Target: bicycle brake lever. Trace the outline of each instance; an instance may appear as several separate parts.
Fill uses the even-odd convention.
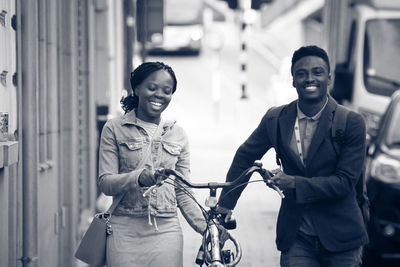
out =
[[[156,184],[151,186],[143,193],[143,197],[147,197],[148,194],[156,187],[160,185],[161,184]]]
[[[277,191],[277,192],[283,200],[284,197],[285,199],[285,195],[284,195],[282,190],[279,190],[281,189],[274,184],[271,184],[272,188],[276,191]]]
[[[155,184],[151,186],[143,193],[143,197],[145,197],[155,188],[162,185],[163,184],[165,179],[161,179],[166,176],[158,175],[158,177],[157,177],[157,181],[156,184]],[[158,178],[159,177],[160,177],[162,178]],[[168,177],[167,175],[166,177]]]

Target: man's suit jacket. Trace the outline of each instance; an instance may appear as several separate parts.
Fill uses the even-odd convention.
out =
[[[335,152],[331,135],[332,121],[337,104],[334,99],[329,96],[329,100],[322,114],[308,151],[306,167],[302,164],[298,155],[289,147],[297,114],[296,106],[298,101],[288,104],[282,111],[279,117],[279,129],[278,148],[284,171],[286,174],[295,176],[295,185],[296,189],[284,190],[285,197],[282,201],[278,217],[276,243],[279,250],[283,251],[288,250],[295,238],[300,225],[304,209],[309,209],[317,235],[325,248],[331,251],[343,251],[356,248],[368,243],[368,237],[360,210],[356,200],[355,184],[360,176],[365,157],[366,128],[363,118],[355,112],[350,112],[347,118],[346,130],[339,155]],[[256,160],[261,158],[272,147],[271,132],[272,114],[269,110],[264,116],[258,126],[250,136],[238,149],[227,175],[227,181],[232,181],[237,177]],[[234,208],[244,187],[242,187],[227,195],[227,190],[222,191],[220,199],[220,205],[230,209]]]

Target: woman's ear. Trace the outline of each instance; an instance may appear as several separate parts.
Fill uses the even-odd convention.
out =
[[[132,92],[132,96],[136,96],[134,95],[138,96],[138,92],[139,88],[137,87],[136,86]]]

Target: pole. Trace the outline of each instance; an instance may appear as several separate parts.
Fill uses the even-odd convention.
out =
[[[215,119],[215,123],[219,122],[220,103],[221,97],[221,50],[223,46],[223,42],[221,38],[221,34],[213,23],[214,19],[213,15],[213,11],[207,7],[204,11],[204,26],[206,34],[204,38],[206,46],[210,51],[210,64],[212,72],[211,77],[212,98],[213,102]]]
[[[36,137],[37,133],[37,126],[36,119],[38,115],[37,112],[38,56],[37,52],[38,44],[38,22],[37,18],[38,10],[38,5],[36,1],[25,1],[21,6],[21,13],[22,19],[21,32],[21,61],[23,78],[22,79],[22,107],[23,105],[21,120],[22,118],[22,142],[23,148],[22,155],[23,172],[22,176],[23,184],[23,255],[21,259],[23,267],[30,267],[37,266],[38,262],[38,204],[38,195],[37,187],[38,179],[37,174],[38,166],[37,162],[38,146]]]
[[[241,31],[240,35],[241,45],[241,49],[239,58],[240,62],[240,72],[241,92],[241,99],[246,99],[248,98],[247,93],[247,63],[248,59],[247,50],[247,44],[245,36],[245,32],[247,27],[247,25],[243,20],[241,23]]]
[[[147,0],[138,0],[137,3],[137,17],[140,21],[139,22],[140,28],[138,29],[140,38],[141,49],[140,53],[142,61],[143,62],[145,62],[147,57],[146,44],[148,36],[147,13],[148,3],[147,5]]]
[[[248,47],[247,43],[248,35],[248,28],[249,28],[244,15],[246,10],[250,9],[251,4],[251,0],[240,0],[239,12],[240,22],[240,54],[239,58],[240,70],[241,95],[241,99],[247,99],[248,97],[247,93],[248,77],[247,71],[248,69],[247,65],[248,57],[248,53],[247,51]]]

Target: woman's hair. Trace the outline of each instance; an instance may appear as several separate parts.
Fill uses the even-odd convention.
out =
[[[172,93],[176,91],[177,84],[177,80],[174,72],[171,67],[167,65],[162,62],[145,62],[138,66],[131,74],[130,80],[132,92],[132,94],[122,98],[120,102],[122,105],[122,109],[127,113],[131,111],[132,109],[136,109],[138,105],[139,100],[135,93],[135,88],[138,86],[152,73],[159,70],[164,70],[168,72],[171,76],[173,80],[173,84]]]

